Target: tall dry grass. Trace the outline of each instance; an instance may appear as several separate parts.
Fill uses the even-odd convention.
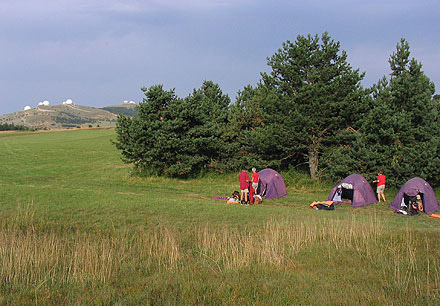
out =
[[[106,282],[118,273],[120,267],[125,264],[137,265],[142,264],[145,270],[157,269],[157,271],[175,269],[181,257],[180,251],[175,237],[166,229],[160,232],[150,233],[145,232],[125,233],[113,236],[82,233],[73,233],[39,232],[29,228],[25,230],[18,229],[0,230],[0,280],[4,282],[27,284],[41,284],[46,282],[57,283],[65,283],[91,281]]]
[[[292,222],[286,219],[277,220],[273,219],[267,222],[261,229],[255,228],[242,231],[227,229],[220,229],[206,226],[197,230],[197,248],[200,254],[209,259],[217,266],[226,269],[234,269],[258,265],[269,265],[284,269],[289,269],[295,265],[295,257],[298,253],[307,249],[325,246],[330,246],[332,250],[348,249],[365,254],[369,257],[378,242],[379,237],[384,233],[383,224],[374,216],[368,223],[360,223],[354,218],[350,221],[338,220],[316,219],[298,222]],[[332,259],[333,253],[329,252],[324,256]]]
[[[304,265],[304,252],[310,257],[310,264],[315,264],[322,260],[330,262],[342,254],[348,254],[355,265],[354,269],[363,269],[367,265],[378,273],[378,280],[391,290],[405,292],[409,290],[419,296],[437,294],[440,287],[440,258],[436,255],[439,249],[426,237],[416,236],[415,232],[407,229],[399,233],[393,233],[380,218],[373,214],[368,221],[360,220],[354,215],[351,219],[337,220],[315,218],[294,222],[288,219],[270,219],[262,227],[231,228],[206,225],[182,231],[166,227],[146,228],[140,227],[132,229],[118,230],[111,228],[106,231],[89,232],[42,229],[40,221],[36,221],[33,204],[17,209],[15,213],[2,219],[0,226],[0,282],[18,285],[31,285],[37,288],[55,283],[62,284],[92,282],[106,283],[135,271],[144,275],[160,274],[167,271],[188,273],[194,267],[212,271],[217,274],[238,270],[270,267],[282,271],[290,270],[299,264]]]
[[[0,224],[0,281],[15,284],[32,284],[38,286],[45,283],[65,283],[93,281],[106,282],[116,275],[123,264],[141,265],[146,269],[168,270],[176,268],[181,256],[175,233],[166,228],[158,231],[148,232],[139,229],[132,232],[111,230],[104,232],[76,232],[61,230],[42,230],[38,223],[34,222],[34,216],[35,212],[32,204],[25,207],[19,206],[15,214],[7,218],[2,218]]]

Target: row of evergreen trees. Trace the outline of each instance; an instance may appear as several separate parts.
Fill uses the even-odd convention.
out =
[[[287,41],[268,61],[271,72],[261,74],[261,81],[254,87],[248,86],[239,92],[234,104],[218,85],[206,80],[201,87],[185,98],[178,98],[173,90],[165,90],[160,84],[142,89],[146,97],[137,107],[138,115],[131,118],[120,114],[116,127],[117,135],[115,145],[121,151],[123,160],[142,173],[172,176],[192,176],[208,171],[233,171],[254,166],[258,168],[271,167],[281,171],[290,168],[307,169],[313,179],[326,176],[337,179],[354,172],[372,175],[381,169],[387,176],[388,184],[397,185],[414,176],[421,176],[435,185],[440,182],[440,134],[439,117],[440,99],[435,95],[434,85],[421,69],[422,65],[410,55],[409,44],[403,38],[389,60],[391,72],[389,77],[384,77],[370,88],[364,88],[360,85],[365,74],[352,68],[348,62],[346,52],[340,50],[340,43],[334,40],[325,32],[320,36],[316,35],[298,36],[295,42]]]
[[[21,130],[19,131],[29,130],[29,128],[25,126],[21,125],[16,125],[12,123],[4,123],[0,124],[0,131],[6,131]]]

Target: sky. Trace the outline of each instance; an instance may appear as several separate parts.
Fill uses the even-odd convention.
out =
[[[143,95],[141,88],[163,83],[165,90],[174,89],[178,97],[185,97],[201,86],[204,80],[214,81],[234,102],[238,91],[249,85],[255,86],[261,78],[260,73],[270,71],[266,61],[288,40],[294,42],[298,35],[321,35],[325,30],[348,53],[348,60],[352,67],[366,73],[362,85],[368,88],[390,72],[388,60],[402,37],[410,43],[411,56],[423,64],[423,70],[435,85],[438,94],[440,86],[440,20],[440,0],[273,0],[269,1],[255,0],[0,0],[0,115],[21,110],[27,105],[34,107],[41,101],[48,100],[53,106],[71,98],[75,104],[98,107],[120,104],[125,100],[142,101]]]

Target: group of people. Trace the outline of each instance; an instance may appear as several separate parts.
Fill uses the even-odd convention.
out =
[[[414,197],[409,197],[408,202],[408,206],[402,198],[402,200],[400,209],[395,213],[413,216],[414,215],[418,215],[418,211],[422,212],[424,211],[423,202],[419,193]]]
[[[239,174],[240,190],[240,204],[249,204],[250,200],[248,196],[251,190],[249,189],[251,188],[253,189],[251,193],[253,194],[257,192],[260,179],[255,167],[251,169],[252,171],[251,179],[249,179],[249,175],[245,169]],[[386,201],[385,195],[384,193],[385,189],[385,185],[386,179],[384,174],[380,170],[378,173],[377,179],[372,182],[377,184],[377,188],[378,202],[381,202],[381,197],[385,203]]]
[[[252,167],[252,172],[251,179],[249,179],[249,175],[245,169],[244,168],[240,174],[239,173],[240,191],[240,204],[245,205],[249,205],[250,201],[248,194],[252,191],[251,194],[253,194],[257,192],[260,179],[255,167],[253,169]],[[250,190],[251,187],[253,190]]]

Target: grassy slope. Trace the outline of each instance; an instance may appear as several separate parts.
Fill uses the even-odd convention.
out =
[[[113,126],[117,118],[116,114],[103,109],[99,109],[87,106],[71,105],[54,105],[50,106],[40,106],[30,110],[17,112],[0,116],[0,122],[17,124],[18,125],[24,125],[31,128],[37,128],[41,129],[46,128],[51,129],[71,127],[75,128],[79,126],[85,127],[89,125]]]
[[[440,222],[425,215],[411,218],[395,215],[383,203],[355,209],[345,205],[332,212],[313,211],[307,207],[313,200],[326,199],[329,186],[312,185],[305,188],[297,179],[288,188],[288,197],[266,202],[256,207],[229,206],[211,197],[228,195],[238,188],[235,175],[194,180],[175,180],[159,178],[132,178],[110,141],[115,132],[108,130],[79,130],[66,132],[22,134],[18,137],[0,136],[0,169],[1,207],[0,246],[0,275],[2,279],[0,303],[88,303],[215,304],[289,304],[293,302],[307,304],[406,304],[420,303],[435,304],[439,302]],[[388,191],[389,202],[396,192]],[[28,252],[22,245],[35,249]]]

